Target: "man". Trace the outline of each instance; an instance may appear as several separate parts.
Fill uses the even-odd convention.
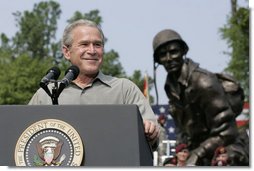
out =
[[[158,118],[159,119],[157,119],[160,126],[160,130],[159,143],[157,150],[158,152],[158,165],[161,166],[163,165],[163,162],[162,157],[166,155],[167,153],[167,148],[165,144],[164,145],[163,141],[168,139],[167,137],[167,133],[165,128],[167,120],[167,116],[165,114],[161,114]]]
[[[170,158],[166,158],[163,163],[163,166],[187,166],[186,162],[189,156],[189,151],[186,144],[182,143],[180,144],[178,144],[175,149],[175,156]]]
[[[100,70],[103,61],[104,43],[104,35],[100,27],[93,22],[88,20],[79,20],[70,24],[65,28],[62,40],[62,51],[65,57],[71,64],[76,66],[79,68],[80,72],[77,78],[67,87],[63,90],[59,97],[58,101],[59,105],[64,104],[136,104],[138,107],[144,121],[144,127],[147,138],[151,144],[155,149],[159,134],[159,130],[156,118],[148,102],[136,85],[127,79],[121,79],[104,75]],[[44,90],[40,88],[34,95],[28,104],[52,104],[51,99]]]
[[[187,166],[187,163],[186,162],[189,156],[189,152],[188,148],[186,144],[180,143],[182,144],[177,145],[175,150],[176,154],[177,162],[177,166]]]
[[[222,146],[221,146],[217,148],[214,153],[213,160],[212,158],[211,166],[229,166],[229,162],[230,164],[226,148]]]
[[[178,33],[173,30],[168,29],[160,31],[153,39],[154,58],[154,63],[162,64],[168,73],[164,87],[169,100],[169,111],[173,118],[177,129],[177,144],[182,143],[187,144],[190,151],[190,155],[187,161],[187,165],[210,165],[213,153],[218,146],[223,145],[231,148],[229,156],[234,159],[235,165],[248,165],[248,151],[245,151],[245,145],[241,138],[240,140],[235,120],[236,115],[233,111],[229,103],[223,88],[216,75],[204,69],[200,68],[198,64],[185,56],[188,51],[188,46]]]

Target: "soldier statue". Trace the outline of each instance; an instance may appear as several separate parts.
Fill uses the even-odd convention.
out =
[[[157,64],[163,65],[167,73],[166,83],[164,88],[169,99],[169,112],[173,117],[177,130],[177,144],[185,143],[190,152],[190,155],[187,161],[187,165],[204,166],[210,166],[215,149],[220,146],[225,146],[228,152],[228,156],[231,162],[230,165],[244,166],[249,165],[249,148],[248,140],[249,138],[245,130],[240,134],[236,124],[236,117],[242,109],[243,104],[239,104],[232,99],[231,100],[223,87],[222,83],[216,74],[199,67],[199,64],[186,57],[189,48],[187,44],[176,31],[169,29],[160,31],[153,39],[154,60],[154,64],[159,63]],[[237,87],[230,87],[229,83],[229,89],[233,89]],[[241,100],[243,101],[243,95],[240,96]],[[236,105],[241,106],[235,109]]]

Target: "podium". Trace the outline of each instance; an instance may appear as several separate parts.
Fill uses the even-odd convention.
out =
[[[0,145],[0,165],[9,166],[15,166],[14,154],[16,145],[22,133],[32,124],[45,119],[57,119],[66,122],[75,128],[82,140],[84,152],[81,166],[153,166],[153,156],[152,151],[145,137],[142,118],[136,105],[2,105],[0,108],[0,134],[1,138]]]

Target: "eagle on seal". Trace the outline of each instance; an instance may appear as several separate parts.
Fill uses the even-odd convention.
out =
[[[43,161],[43,165],[46,166],[53,166],[62,164],[56,161],[59,156],[61,152],[61,147],[62,149],[63,142],[59,141],[59,139],[58,138],[49,136],[42,139],[36,144],[36,148],[39,156]]]

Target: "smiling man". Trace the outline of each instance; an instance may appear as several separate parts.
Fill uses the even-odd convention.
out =
[[[103,61],[104,47],[104,35],[100,27],[94,22],[87,20],[79,20],[70,24],[65,28],[62,40],[62,51],[66,59],[73,65],[77,66],[80,72],[77,78],[63,90],[58,99],[60,105],[65,104],[133,104],[137,105],[144,122],[144,130],[147,138],[154,149],[156,148],[158,143],[159,129],[156,118],[151,108],[149,103],[137,86],[129,80],[124,78],[118,78],[106,75],[103,74],[100,70]],[[51,99],[44,90],[40,88],[29,102],[29,104],[52,104]]]

